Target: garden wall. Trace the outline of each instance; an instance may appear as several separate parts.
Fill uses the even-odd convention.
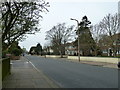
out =
[[[80,56],[80,60],[85,61],[92,61],[99,62],[112,63],[117,64],[119,60],[119,58],[115,58],[105,57],[88,57]],[[68,56],[68,59],[77,60],[78,60],[78,56]]]
[[[80,56],[80,60],[83,61],[89,61],[98,62],[102,62],[109,63],[118,64],[118,61],[120,61],[120,58],[116,58],[112,57],[114,58],[110,57],[90,57],[84,56]],[[67,55],[67,59],[74,60],[78,60],[78,56],[68,56]],[[60,58],[60,55],[46,55],[46,57],[56,58]],[[66,56],[62,56],[65,57],[66,57]]]

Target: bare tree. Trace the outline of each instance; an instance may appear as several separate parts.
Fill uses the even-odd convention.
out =
[[[93,48],[95,52],[94,53],[95,57],[96,56],[98,55],[100,51],[99,40],[101,39],[101,35],[103,35],[103,32],[101,32],[101,28],[99,24],[98,24],[91,26],[91,30],[90,28],[91,33],[96,45],[95,46],[94,48]]]
[[[54,49],[58,50],[58,51],[61,56],[62,58],[65,51],[65,46],[67,42],[72,40],[72,36],[76,35],[75,34],[73,30],[74,26],[66,26],[66,24],[65,23],[59,24],[61,23],[57,24],[56,26],[53,26],[53,28],[46,32],[46,39],[51,41],[52,45],[54,48]]]
[[[115,35],[115,34],[120,32],[119,29],[119,24],[120,26],[119,19],[117,12],[115,15],[108,14],[107,16],[103,18],[103,19],[100,23],[100,25],[105,34],[109,36]]]
[[[0,3],[0,10],[1,14],[0,15],[1,15],[0,20],[1,20],[0,25],[2,25],[2,42],[8,41],[7,42],[8,46],[14,42],[14,41],[18,41],[23,39],[26,34],[33,34],[41,29],[38,27],[39,23],[39,22],[42,17],[41,13],[44,12],[48,12],[47,7],[49,7],[49,3],[44,1],[45,0],[41,0],[37,1],[37,0],[30,2],[26,2],[21,0],[17,1],[8,0],[5,2]]]
[[[107,41],[107,46],[110,46],[113,51],[114,56],[116,56],[116,53],[117,49],[115,43],[118,38],[118,35],[116,34],[120,33],[119,26],[120,28],[120,19],[117,13],[114,15],[108,14],[107,16],[103,18],[103,19],[100,23],[99,25],[101,29],[101,33],[102,32],[106,35],[108,36]]]

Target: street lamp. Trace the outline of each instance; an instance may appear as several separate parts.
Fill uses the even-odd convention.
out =
[[[77,22],[77,26],[78,34],[78,59],[80,63],[80,38],[79,25],[80,24],[79,21],[76,19],[70,18],[70,20],[73,20]]]

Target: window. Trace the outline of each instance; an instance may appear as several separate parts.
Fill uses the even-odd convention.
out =
[[[104,48],[103,53],[108,53],[108,51],[109,50],[105,49]]]

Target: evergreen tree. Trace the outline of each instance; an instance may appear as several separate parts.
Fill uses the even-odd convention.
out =
[[[42,47],[39,42],[36,47],[36,51],[37,55],[42,55]]]
[[[91,24],[90,20],[89,22],[87,16],[85,16],[81,19],[83,20],[79,23],[79,25],[78,29],[76,33],[79,37],[80,45],[79,43],[80,47],[80,50],[82,55],[86,55],[87,56],[92,54],[93,49],[95,45],[94,39],[93,39],[90,31],[89,24]],[[74,43],[75,46],[78,46],[78,37]]]

